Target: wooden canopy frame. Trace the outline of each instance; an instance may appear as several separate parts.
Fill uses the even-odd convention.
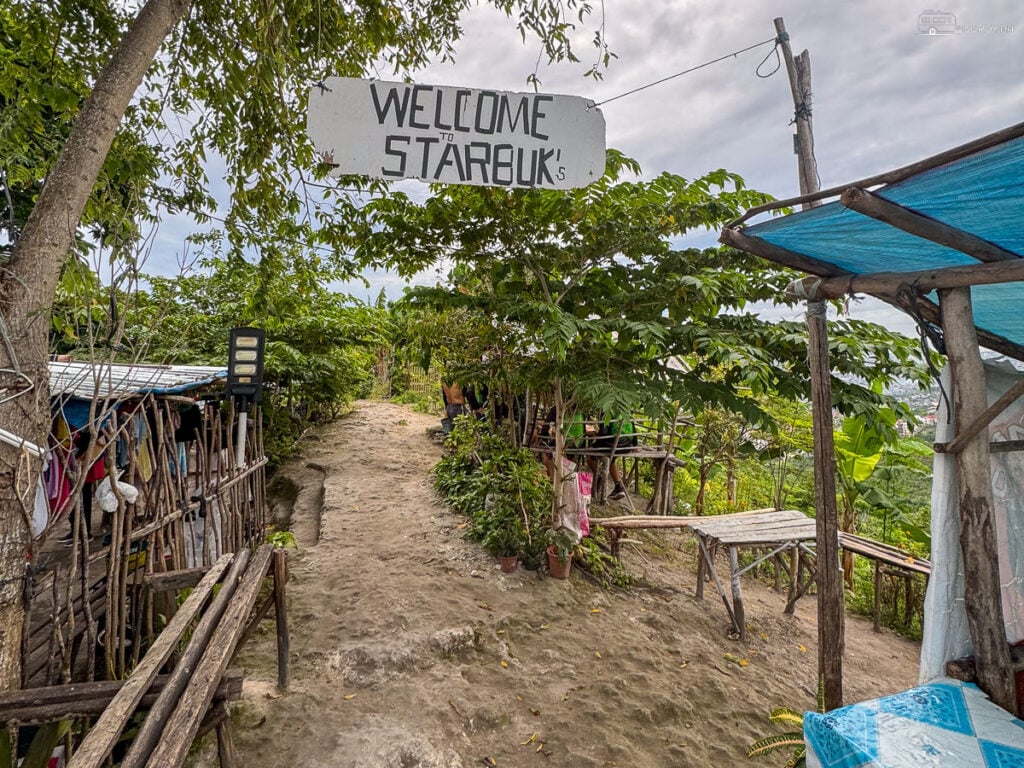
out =
[[[1024,281],[1024,253],[1016,253],[872,193],[869,187],[902,181],[929,170],[1024,136],[1024,122],[1010,127],[913,164],[849,184],[752,208],[722,230],[720,242],[810,275],[789,285],[788,293],[807,300],[814,417],[817,430],[831,430],[831,401],[827,338],[824,333],[822,301],[858,292],[870,294],[942,329],[953,382],[955,439],[935,450],[955,454],[959,489],[960,545],[964,563],[966,615],[976,656],[978,683],[998,705],[1013,712],[1016,707],[1012,662],[1005,634],[997,560],[990,555],[996,552],[989,447],[985,427],[1024,392],[1024,385],[1014,387],[989,408],[979,345],[1024,362],[1024,345],[975,326],[970,286]],[[977,263],[922,271],[855,274],[827,261],[785,248],[744,232],[740,226],[756,214],[785,207],[816,202],[837,196],[843,206],[910,234],[971,256]],[[831,547],[838,537],[834,491],[834,456],[830,441],[815,441],[819,566],[819,671],[825,679],[826,690],[842,692],[842,593],[838,578],[839,562]],[[925,296],[932,290],[938,290],[938,305]],[[1024,445],[1003,446],[999,447],[1020,450]]]

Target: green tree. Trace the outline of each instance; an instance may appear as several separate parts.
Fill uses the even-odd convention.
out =
[[[622,414],[640,412],[673,419],[677,411],[701,414],[707,407],[723,408],[756,425],[772,421],[760,398],[769,393],[790,399],[807,399],[806,336],[802,323],[769,323],[745,310],[751,301],[777,299],[792,274],[729,249],[674,249],[670,239],[697,227],[715,228],[738,211],[766,198],[745,188],[739,176],[720,170],[691,181],[668,173],[643,182],[637,163],[610,149],[604,178],[584,189],[567,191],[440,187],[422,205],[400,194],[371,202],[356,254],[366,265],[393,266],[410,273],[450,258],[455,263],[448,285],[412,290],[409,301],[437,312],[463,311],[473,314],[472,329],[493,327],[486,343],[501,349],[502,375],[534,390],[549,392],[556,408],[556,473],[564,447],[561,428],[578,408]],[[832,340],[845,351],[836,357],[838,372],[871,380],[921,375],[916,344],[855,320],[833,323]],[[841,407],[849,413],[872,412],[888,398],[837,377],[835,387]]]
[[[128,181],[111,189],[109,204],[131,203],[127,219],[104,215],[99,238],[106,238],[160,205],[189,207],[203,217],[209,198],[204,159],[212,151],[224,159],[231,198],[226,227],[232,249],[258,248],[282,239],[328,245],[340,255],[349,239],[346,217],[359,212],[342,186],[327,184],[318,203],[310,199],[312,181],[325,177],[304,134],[305,92],[326,74],[359,75],[382,63],[403,74],[434,58],[451,57],[467,0],[367,0],[356,3],[273,0],[260,4],[221,0],[150,0],[140,9],[111,0],[16,0],[3,18],[6,30],[0,86],[5,113],[19,116],[18,132],[1,137],[4,159],[23,149],[18,175],[6,168],[8,231],[18,232],[0,280],[0,314],[5,332],[0,351],[0,366],[21,382],[29,382],[36,395],[0,401],[0,424],[35,444],[44,444],[48,426],[47,389],[48,319],[62,267],[94,203],[97,184],[109,157],[124,157]],[[0,643],[0,689],[17,686],[22,618],[19,586],[29,542],[27,513],[39,466],[20,470],[19,451],[4,447],[0,453],[0,543],[0,624],[5,632]],[[493,0],[492,5],[517,18],[521,31],[538,34],[549,57],[570,57],[569,36],[591,7],[576,0]],[[135,136],[170,135],[163,152],[118,153],[119,137],[136,129]],[[29,40],[26,66],[9,68],[11,41]],[[54,130],[49,112],[31,107],[41,101],[65,115],[66,130]],[[172,182],[161,192],[151,182],[160,173]],[[48,50],[56,68],[47,73],[42,53]],[[31,146],[34,135],[46,136],[46,146]],[[31,207],[24,226],[16,222]]]
[[[375,349],[385,340],[389,321],[386,308],[365,305],[327,289],[335,273],[314,256],[286,249],[275,255],[265,255],[257,265],[223,255],[216,239],[207,238],[208,254],[197,271],[177,279],[149,277],[150,290],[132,297],[123,341],[134,357],[159,362],[223,364],[231,327],[252,324],[267,331],[264,376],[266,387],[264,405],[270,460],[275,463],[287,455],[295,438],[308,426],[335,416],[342,404],[369,388]]]

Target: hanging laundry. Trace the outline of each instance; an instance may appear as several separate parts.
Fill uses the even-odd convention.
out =
[[[31,522],[31,533],[33,538],[37,538],[46,530],[49,520],[49,505],[43,479],[44,478],[40,477],[37,484],[33,507]]]
[[[69,468],[73,460],[71,454],[58,446],[50,449],[47,455],[42,476],[45,495],[47,501],[49,522],[55,522],[68,508],[71,496],[72,484],[70,478]]]
[[[152,477],[154,469],[154,459],[152,449],[152,443],[146,417],[143,413],[135,412],[133,425],[137,450],[138,467],[140,476],[144,482],[148,482]]]

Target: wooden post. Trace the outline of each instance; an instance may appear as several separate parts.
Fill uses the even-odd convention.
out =
[[[734,614],[733,619],[734,625],[738,632],[740,641],[746,641],[745,614],[739,573],[738,548],[732,545],[729,549],[730,579]]]
[[[876,560],[874,564],[874,594],[873,617],[873,628],[875,632],[881,633],[881,609],[882,577],[881,562]]]
[[[707,575],[707,568],[703,552],[703,547],[699,545],[697,556],[697,571],[696,578],[695,597],[699,600],[703,600],[704,596],[704,586]],[[698,533],[697,536],[699,544],[703,541],[703,535]]]
[[[226,719],[216,725],[218,753],[220,768],[235,768],[237,761],[236,753],[235,749],[229,728],[229,719]]]
[[[994,702],[1012,713],[1016,708],[1013,669],[1005,631],[995,532],[994,527],[990,456],[987,431],[982,431],[956,454],[960,527],[960,547],[963,561],[965,606],[976,662],[978,683]],[[943,330],[953,385],[954,429],[958,435],[987,409],[987,399],[984,369],[978,347],[969,288],[956,288],[939,291]]]
[[[790,549],[789,585],[787,603],[783,613],[791,615],[795,613],[795,603],[799,596],[801,562],[799,545],[795,545]]]
[[[811,87],[809,54],[806,50],[794,58],[783,19],[780,17],[773,20],[788,73],[795,109],[796,136],[799,165],[799,175],[801,195],[817,192],[819,187],[816,163],[813,154],[813,134],[811,118]]]
[[[283,691],[288,690],[290,677],[289,664],[289,636],[286,605],[286,596],[285,587],[287,580],[287,552],[282,549],[276,549],[273,554],[274,594],[275,608],[275,622],[277,638],[278,670],[278,690]]]
[[[237,642],[244,628],[245,621],[256,602],[260,588],[270,568],[272,554],[269,545],[264,545],[253,555],[248,568],[216,630],[207,647],[207,651],[199,661],[192,676],[175,709],[164,721],[164,737],[159,741],[146,763],[147,768],[159,768],[182,765],[200,725],[200,720],[209,707],[215,689],[237,647]]]
[[[139,728],[122,763],[127,768],[137,768],[143,764],[162,736],[166,719],[176,708],[185,690],[190,684],[193,673],[206,651],[211,639],[220,626],[221,619],[230,607],[234,595],[250,561],[250,554],[247,549],[237,553],[220,589],[195,627],[184,651],[166,685]]]
[[[826,304],[819,302],[809,302],[807,315],[813,422],[817,565],[815,574],[818,590],[818,672],[824,680],[825,706],[829,710],[842,706],[842,678],[844,643],[844,601],[842,573],[839,564],[839,545],[830,370],[826,322]]]
[[[818,673],[824,681],[825,704],[827,711],[842,706],[842,674],[844,643],[843,587],[839,562],[838,515],[836,501],[831,387],[825,303],[810,301],[808,305],[807,319],[814,427],[814,462],[818,563],[815,575],[818,587]],[[816,163],[813,152],[810,61],[806,50],[794,59],[783,20],[777,17],[774,21],[788,74],[795,107],[796,138],[801,194],[817,193],[819,187]],[[804,203],[804,210],[820,204],[820,200]]]

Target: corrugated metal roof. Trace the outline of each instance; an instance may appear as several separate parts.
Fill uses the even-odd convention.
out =
[[[226,367],[95,363],[74,361],[68,362],[50,361],[49,366],[49,382],[51,395],[87,399],[97,396],[101,399],[116,399],[147,393],[168,394],[188,391],[225,379],[227,374]]]

